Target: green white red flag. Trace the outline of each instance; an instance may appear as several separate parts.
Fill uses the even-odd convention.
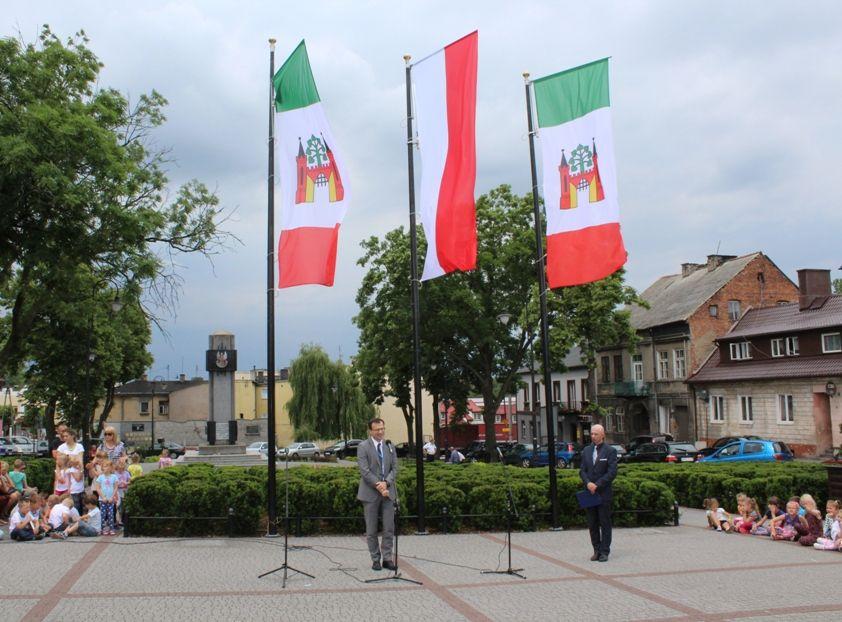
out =
[[[533,81],[542,154],[543,188],[547,225],[547,275],[549,287],[553,288],[583,284],[605,278],[624,265],[627,255],[620,230],[615,160],[609,98],[608,59],[604,59]]]
[[[280,182],[280,238],[278,248],[278,288],[309,284],[333,286],[339,229],[348,205],[349,191],[343,162],[325,115],[311,69],[304,40],[302,41],[272,78],[275,96],[277,145],[276,152]]]

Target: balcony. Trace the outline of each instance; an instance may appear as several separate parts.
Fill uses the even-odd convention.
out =
[[[650,395],[651,387],[651,383],[640,381],[623,381],[625,382],[603,383],[599,384],[598,388],[600,395],[611,395],[627,397],[640,396],[644,397]]]

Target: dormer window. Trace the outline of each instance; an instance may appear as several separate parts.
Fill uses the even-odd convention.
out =
[[[822,353],[831,353],[842,352],[842,337],[838,331],[834,333],[826,333],[822,334]]]
[[[738,360],[746,360],[751,359],[750,343],[745,341],[744,342],[732,343],[730,345],[730,352],[731,360],[737,361]]]
[[[791,337],[781,338],[776,338],[771,340],[771,353],[772,357],[797,356],[799,355],[799,339],[796,335]]]

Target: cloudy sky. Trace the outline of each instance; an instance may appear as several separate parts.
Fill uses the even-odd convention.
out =
[[[640,290],[660,275],[678,271],[681,261],[702,261],[707,254],[765,251],[793,280],[798,267],[838,268],[842,262],[840,239],[842,180],[842,4],[835,2],[674,2],[442,1],[408,2],[363,0],[340,2],[38,2],[6,1],[0,19],[2,35],[34,40],[44,22],[63,37],[83,28],[104,65],[100,83],[135,96],[155,88],[169,99],[168,122],[155,137],[160,145],[170,146],[177,161],[169,173],[174,185],[195,177],[216,188],[224,206],[236,212],[229,228],[244,242],[213,262],[192,258],[182,261],[184,285],[176,315],[166,320],[168,335],[154,334],[152,374],[201,373],[208,334],[220,328],[236,333],[240,370],[265,365],[265,255],[268,38],[277,37],[279,62],[305,37],[322,100],[347,163],[355,195],[342,229],[335,288],[310,286],[279,291],[276,302],[277,363],[287,365],[302,343],[319,342],[331,355],[347,358],[356,351],[355,294],[363,273],[356,263],[360,240],[407,223],[403,53],[420,57],[477,28],[480,36],[477,130],[478,150],[477,195],[505,182],[523,194],[529,187],[522,71],[537,77],[610,55],[611,87],[623,231],[629,253],[628,280]]]

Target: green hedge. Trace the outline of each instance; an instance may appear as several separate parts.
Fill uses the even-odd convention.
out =
[[[547,469],[523,469],[478,463],[457,466],[440,463],[425,463],[425,503],[429,529],[439,530],[443,527],[441,517],[447,508],[449,531],[505,528],[507,473],[510,478],[520,516],[514,527],[525,530],[549,526],[549,508]],[[235,510],[235,534],[251,535],[265,529],[266,467],[224,467],[215,469],[207,464],[194,464],[155,471],[131,482],[125,501],[129,516],[189,516],[224,516],[229,506]],[[362,506],[356,498],[360,472],[354,468],[301,466],[288,470],[290,514],[294,521],[291,530],[306,533],[361,533],[363,526]],[[674,496],[666,484],[628,472],[615,481],[615,525],[661,525],[671,521]],[[153,521],[131,518],[131,533],[139,535],[225,534],[225,521]],[[584,525],[586,518],[575,502],[575,492],[583,488],[575,470],[560,470],[558,480],[561,524],[566,527]],[[417,513],[414,464],[404,462],[398,474],[397,486],[404,516]],[[278,513],[282,519],[285,498],[284,471],[279,468],[276,489]],[[654,511],[641,513],[622,512],[636,509]]]
[[[14,462],[19,458],[26,464],[26,475],[28,486],[37,488],[40,492],[52,492],[55,468],[55,464],[53,458],[41,458],[14,456],[4,457],[1,459],[8,464],[10,473],[13,469]]]
[[[827,473],[823,464],[795,461],[786,463],[749,463],[729,465],[683,464],[646,464],[620,465],[620,477],[628,477],[662,483],[670,488],[681,505],[701,508],[705,498],[716,497],[727,510],[736,512],[736,495],[742,492],[753,498],[763,507],[770,496],[776,496],[783,500],[806,493],[811,494],[822,509],[827,499]]]

